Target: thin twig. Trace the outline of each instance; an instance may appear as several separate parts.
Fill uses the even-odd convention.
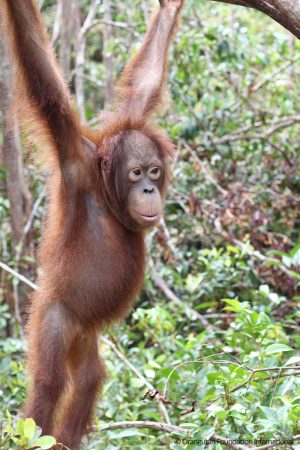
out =
[[[246,247],[244,243],[238,240],[234,239],[233,243],[242,250],[245,250],[246,254],[254,257],[260,261],[271,263],[272,263],[283,272],[289,276],[289,277],[294,278],[290,270],[281,263],[279,259],[267,257],[257,250],[253,250],[253,251]]]
[[[156,390],[154,386],[145,378],[127,358],[118,348],[111,340],[106,337],[102,336],[102,339],[114,352],[124,363],[145,385],[149,390]],[[163,416],[167,423],[167,424],[171,424],[171,422],[167,411],[163,403],[159,398],[158,402],[159,404],[159,408]]]
[[[212,175],[209,172],[205,166],[191,146],[183,139],[181,138],[180,140],[183,145],[189,152],[194,159],[199,165],[205,177],[211,184],[215,186],[216,189],[222,194],[226,196],[228,194],[226,190],[222,188]]]
[[[38,289],[36,284],[32,283],[29,279],[12,269],[4,263],[0,261],[0,267],[7,272],[11,274],[15,277],[29,286],[33,289],[35,290]]]
[[[168,286],[166,282],[162,279],[158,277],[154,276],[156,277],[153,277],[154,284],[163,292],[165,296],[179,306],[184,309],[188,312],[188,315],[194,315],[201,323],[204,328],[209,331],[214,331],[214,327],[197,311],[192,308],[180,300]]]
[[[85,95],[83,79],[84,77],[85,55],[86,43],[86,39],[85,35],[87,31],[90,27],[96,15],[97,5],[97,0],[91,0],[89,10],[83,24],[80,29],[76,39],[76,47],[75,70],[75,78],[76,96],[77,104],[82,122],[86,123],[85,104]]]
[[[172,433],[187,435],[191,434],[191,430],[178,426],[162,423],[150,421],[126,421],[122,422],[117,422],[110,424],[104,425],[100,427],[100,431],[114,430],[117,429],[144,428]],[[245,445],[239,444],[234,443],[233,440],[228,439],[216,434],[207,439],[208,442],[215,442],[220,443],[234,450],[266,450],[278,446],[278,444],[274,439],[274,444],[268,444],[258,447],[250,447]],[[300,440],[300,435],[296,435],[290,440],[295,442]]]
[[[269,371],[277,371],[282,372],[276,375],[276,378],[280,378],[300,375],[300,372],[299,367],[295,366],[296,367],[290,367],[286,366],[288,367],[273,367],[257,369],[250,369],[252,368],[245,369],[252,372],[250,374],[245,381],[237,385],[228,391],[227,394],[230,394],[235,392],[240,389],[253,380],[253,381],[257,381],[262,380],[261,378],[254,378],[254,376],[258,373]],[[210,404],[214,403],[223,397],[223,395],[220,395],[211,402]],[[274,380],[274,376],[270,376],[268,377],[263,379],[264,380],[262,381]],[[290,373],[286,373],[287,370],[294,370],[294,372]],[[210,362],[217,363],[221,363],[218,361],[212,361]]]
[[[30,215],[24,227],[23,234],[25,237],[29,232],[30,230],[34,219],[38,209],[45,195],[45,193],[46,189],[44,187],[41,192],[35,202]]]
[[[104,425],[100,427],[100,431],[112,430],[117,429],[140,428],[146,428],[158,430],[163,431],[170,433],[176,433],[183,434],[187,435],[190,431],[190,430],[177,426],[164,423],[155,422],[151,421],[126,421],[122,422],[115,422],[111,424]]]
[[[291,66],[300,59],[300,55],[295,55],[294,57],[275,70],[271,73],[268,74],[265,78],[260,81],[259,81],[252,87],[251,91],[252,93],[257,91],[263,86],[267,83],[271,81],[273,82],[275,76],[284,71]]]
[[[218,138],[212,139],[212,144],[217,145],[244,140],[248,141],[251,140],[264,140],[268,139],[271,135],[280,130],[291,126],[295,124],[300,122],[300,115],[293,115],[293,116],[282,118],[269,124],[256,123],[255,125],[245,127],[230,134],[224,135]],[[268,127],[265,131],[260,133],[254,134],[249,134],[247,132],[259,127]]]
[[[138,24],[129,24],[124,22],[120,22],[107,20],[100,19],[92,22],[90,26],[86,31],[86,32],[93,28],[98,26],[99,25],[107,25],[123,29],[131,33],[135,36],[137,36],[136,28]]]
[[[250,450],[265,450],[273,448],[278,446],[278,443],[274,443],[264,445],[259,447],[256,447],[253,449]],[[296,435],[290,439],[292,442],[296,442],[300,440],[300,435]],[[276,439],[273,440],[276,441]]]
[[[79,32],[80,37],[83,37],[91,27],[92,25],[93,27],[94,20],[96,13],[98,0],[92,0],[91,1],[88,13],[84,22]]]
[[[22,235],[16,247],[15,261],[14,266],[14,272],[18,274],[19,265],[23,251],[25,239],[29,232],[32,226],[36,213],[45,194],[45,189],[44,187],[40,194],[36,200],[34,204],[30,215],[23,229]],[[23,337],[23,328],[24,324],[21,316],[20,309],[19,295],[18,286],[15,284],[13,284],[14,300],[15,317],[20,326],[20,333]]]
[[[57,4],[55,18],[54,22],[52,35],[51,40],[51,46],[54,46],[59,37],[60,33],[60,26],[62,11],[62,1],[58,1]]]

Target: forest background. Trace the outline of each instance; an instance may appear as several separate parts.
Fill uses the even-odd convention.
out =
[[[209,449],[213,450],[258,448],[299,449],[300,409],[300,290],[299,286],[300,248],[300,163],[300,106],[300,42],[284,28],[259,12],[236,6],[196,0],[189,0],[185,6],[182,22],[170,54],[168,90],[165,109],[158,120],[177,145],[178,157],[173,169],[173,181],[166,200],[165,217],[148,236],[149,259],[144,288],[129,318],[99,339],[110,375],[102,399],[97,403],[94,432],[84,446],[85,450],[108,449]],[[38,147],[29,139],[14,116],[14,130],[7,127],[7,118],[13,95],[14,75],[6,40],[2,33],[0,41],[0,421],[0,449],[29,448],[40,433],[32,421],[23,422],[18,415],[25,397],[27,380],[24,366],[26,307],[37,273],[36,252],[45,215],[45,173]],[[83,121],[94,127],[99,126],[98,110],[109,107],[113,94],[113,84],[129,56],[137,49],[144,35],[154,3],[143,0],[67,0],[46,0],[39,3],[63,71],[69,83]],[[43,440],[41,448],[49,448],[51,441]]]

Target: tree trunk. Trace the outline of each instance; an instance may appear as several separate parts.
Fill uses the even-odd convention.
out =
[[[64,75],[67,81],[69,82],[71,78],[71,66],[72,46],[75,41],[76,27],[74,23],[74,18],[76,18],[77,0],[58,0],[62,3],[58,6],[61,11],[60,36],[60,50],[59,54],[60,64]]]
[[[22,158],[22,151],[20,141],[18,124],[16,116],[13,114],[11,106],[13,101],[14,79],[14,74],[8,52],[8,44],[3,33],[0,40],[0,108],[2,113],[3,119],[2,125],[3,129],[3,164],[6,170],[6,186],[7,194],[10,204],[10,218],[12,242],[13,245],[12,252],[17,258],[17,245],[22,242],[23,233],[24,211],[29,215],[31,208],[31,195],[25,183],[24,176]],[[0,281],[3,286],[4,297],[9,306],[9,312],[14,316],[22,328],[22,319],[20,313],[20,304],[25,300],[25,291],[22,286],[12,285],[7,279],[7,274],[3,274]],[[7,336],[14,336],[15,330],[12,321],[7,321]]]
[[[238,5],[255,9],[260,11],[267,15],[280,24],[288,30],[298,38],[300,38],[300,0],[211,0],[214,1]]]
[[[80,115],[82,122],[86,122],[85,109],[84,79],[83,81],[84,75],[85,54],[86,44],[86,34],[91,26],[95,17],[97,8],[97,0],[91,0],[89,11],[84,22],[80,28],[80,10],[81,9],[77,8],[77,18],[76,23],[78,32],[76,33],[77,37],[76,42],[76,59],[75,63],[76,67],[75,76],[75,87],[77,104]]]
[[[114,92],[113,73],[113,66],[112,43],[112,26],[108,24],[111,23],[112,19],[111,10],[111,0],[103,0],[104,14],[104,22],[105,22],[103,34],[103,61],[105,69],[104,95],[104,108],[108,108],[112,101]]]
[[[20,171],[22,167],[20,149],[18,145],[18,131],[14,117],[9,118],[9,112],[12,100],[13,78],[13,72],[10,63],[9,56],[7,50],[7,42],[3,34],[0,41],[0,60],[1,64],[0,69],[1,73],[0,78],[0,105],[3,115],[3,157],[6,170],[6,184],[8,196],[10,203],[10,217],[13,243],[16,245],[19,241],[23,232],[23,201],[22,194],[23,190],[22,185],[23,177]]]

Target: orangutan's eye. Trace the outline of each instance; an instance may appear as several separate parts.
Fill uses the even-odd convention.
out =
[[[152,168],[151,168],[149,172],[149,176],[151,180],[155,180],[154,181],[159,179],[161,175],[161,169],[158,167],[154,167]]]
[[[141,169],[137,168],[132,169],[129,173],[129,180],[134,182],[139,180],[141,175],[142,174]]]

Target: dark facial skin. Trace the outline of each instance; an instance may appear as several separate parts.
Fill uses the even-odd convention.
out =
[[[126,198],[126,209],[131,221],[133,221],[136,228],[143,229],[153,226],[159,219],[162,213],[163,208],[161,194],[161,189],[163,184],[164,168],[156,146],[150,139],[141,133],[136,131],[131,131],[124,139],[122,146],[125,156],[122,166],[120,179],[122,180],[122,186],[118,183],[117,191],[120,197],[124,197],[124,186],[127,186]]]

